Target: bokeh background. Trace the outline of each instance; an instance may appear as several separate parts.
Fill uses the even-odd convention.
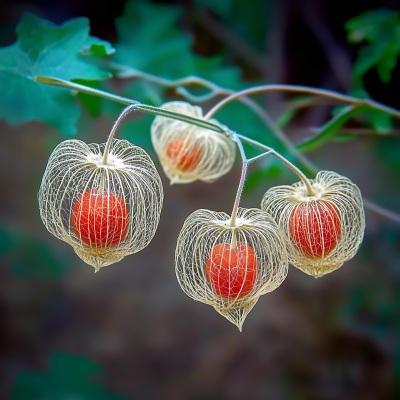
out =
[[[169,186],[151,147],[148,131],[152,118],[133,115],[119,135],[149,150],[164,180],[165,200],[159,228],[148,248],[94,275],[93,269],[78,258],[70,246],[52,237],[41,223],[36,196],[47,160],[54,147],[67,136],[38,120],[17,126],[0,119],[0,399],[141,399],[251,399],[336,399],[400,399],[400,224],[366,209],[366,238],[357,256],[336,272],[316,280],[291,267],[286,281],[273,293],[263,296],[245,321],[243,333],[208,306],[189,299],[180,289],[174,274],[174,253],[177,235],[187,215],[199,208],[230,212],[240,172],[240,164],[216,183]],[[26,10],[59,24],[80,15],[90,18],[92,34],[112,43],[117,50],[113,59],[158,76],[174,78],[195,74],[216,80],[218,84],[235,89],[263,83],[288,83],[321,87],[348,93],[363,88],[374,99],[400,109],[400,67],[395,67],[388,82],[383,82],[374,65],[355,83],[354,68],[360,49],[368,43],[350,43],[344,23],[368,10],[397,11],[398,1],[281,0],[277,1],[206,0],[150,2],[116,0],[105,2],[85,0],[51,1],[6,1],[0,4],[0,46],[8,46],[16,40],[15,27]],[[389,209],[399,212],[400,147],[399,124],[393,121],[376,133],[376,122],[370,114],[348,122],[330,142],[306,155],[322,169],[333,170],[357,182],[364,196]],[[76,137],[88,142],[104,142],[120,108],[110,102],[80,101],[81,112]],[[268,159],[252,168],[241,205],[258,208],[263,193],[272,185],[293,183],[298,179],[278,163]],[[121,80],[114,78],[101,83],[104,89],[157,105],[180,96],[174,91],[140,79]],[[237,130],[286,152],[280,143],[243,105],[233,104],[216,116]],[[294,143],[302,140],[332,117],[332,104],[299,110],[283,128]],[[257,98],[277,120],[298,97],[277,93]],[[383,37],[392,33],[383,23]],[[216,99],[202,105],[208,110]]]

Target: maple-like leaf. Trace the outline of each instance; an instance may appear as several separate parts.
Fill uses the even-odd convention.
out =
[[[12,124],[24,123],[33,120],[43,121],[58,129],[64,134],[71,135],[76,132],[76,123],[80,115],[79,109],[70,91],[64,89],[46,86],[33,80],[35,76],[50,76],[68,80],[76,79],[101,80],[111,77],[109,73],[101,70],[97,65],[88,61],[85,56],[101,56],[111,54],[115,51],[110,44],[97,38],[89,36],[90,25],[87,18],[79,18],[71,20],[59,26],[28,13],[23,16],[17,28],[17,41],[13,44],[0,50],[0,116]]]

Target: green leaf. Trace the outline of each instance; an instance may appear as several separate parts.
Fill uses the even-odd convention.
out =
[[[304,151],[308,151],[313,150],[319,147],[331,138],[339,128],[343,126],[343,124],[355,114],[361,111],[361,107],[356,107],[352,105],[344,108],[341,112],[337,114],[321,128],[318,134],[306,140],[300,144],[296,146],[298,150]]]
[[[101,103],[102,99],[100,97],[79,92],[77,96],[88,111],[92,117],[98,117],[101,112]],[[73,82],[87,86],[97,89],[102,89],[100,81],[96,80],[95,81],[80,79],[73,79]]]
[[[356,86],[362,86],[362,79],[366,72],[376,66],[380,79],[385,83],[391,82],[391,74],[397,63],[400,51],[400,16],[398,12],[383,10],[367,11],[345,23],[345,28],[348,32],[348,40],[354,43],[369,42],[360,48],[356,61],[353,68],[353,75]]]
[[[23,123],[32,120],[41,120],[58,129],[66,135],[73,135],[76,131],[76,123],[80,115],[79,110],[70,92],[60,88],[50,87],[34,81],[35,76],[51,76],[68,80],[76,79],[101,80],[111,77],[109,73],[101,70],[96,65],[85,60],[82,54],[98,55],[109,54],[113,50],[108,43],[89,36],[89,21],[85,18],[78,18],[67,22],[59,26],[30,14],[25,14],[17,28],[17,42],[10,46],[0,49],[0,113],[0,117],[4,118],[11,124]]]
[[[22,372],[16,375],[12,389],[11,396],[11,400],[42,400],[46,399],[57,400],[66,400],[70,399],[83,400],[122,400],[122,398],[107,391],[98,383],[92,379],[99,374],[100,370],[99,366],[93,362],[82,357],[74,355],[60,354],[55,353],[51,358],[49,372],[43,373],[34,371]]]
[[[296,111],[298,111],[294,109],[290,109],[285,111],[280,114],[276,121],[277,126],[280,128],[284,128],[293,118],[296,114]]]
[[[185,64],[190,54],[192,39],[183,34],[175,27],[182,11],[178,8],[163,4],[155,4],[143,1],[131,1],[126,3],[123,16],[116,19],[116,28],[119,41],[115,46],[117,51],[113,59],[117,62],[145,72],[170,78],[179,78],[185,75]]]
[[[344,26],[348,33],[348,40],[353,43],[359,43],[365,40],[369,42],[375,41],[381,34],[382,30],[390,28],[398,24],[398,13],[390,11],[386,9],[378,9],[376,10],[366,11],[346,22]]]
[[[286,102],[284,111],[280,114],[275,123],[281,128],[285,127],[295,116],[300,109],[302,108],[311,106],[315,104],[315,98],[312,96],[297,96]]]
[[[376,110],[369,110],[368,112],[368,116],[371,122],[372,127],[379,133],[384,134],[388,133],[393,127],[392,120],[392,116],[389,114],[382,111]]]
[[[391,74],[394,68],[396,67],[400,50],[400,19],[399,21],[399,26],[396,27],[394,34],[394,36],[387,45],[383,52],[382,56],[377,63],[377,68],[378,74],[383,83],[389,83],[391,79]]]
[[[222,59],[219,57],[206,58],[195,55],[192,55],[191,62],[187,67],[188,67],[186,75],[195,75],[208,80],[222,87],[238,91],[250,86],[241,80],[241,71],[239,67],[235,66],[226,66],[222,65]]]
[[[339,135],[334,136],[331,140],[333,142],[340,142],[338,143],[353,141],[351,140],[357,139],[357,135],[355,134],[343,132]]]
[[[87,42],[86,40],[85,47],[81,50],[80,54],[86,56],[92,56],[94,57],[111,55],[111,54],[115,53],[115,49],[113,48],[109,42],[100,39],[96,37],[89,36]]]
[[[176,79],[191,75],[195,75],[212,81],[221,86],[235,90],[239,90],[249,86],[241,82],[241,70],[235,66],[222,66],[223,61],[221,57],[215,57],[207,58],[199,56],[192,51],[193,39],[176,27],[182,12],[180,8],[163,4],[156,4],[145,1],[130,2],[126,3],[124,14],[115,21],[119,40],[115,46],[117,51],[112,59],[118,63],[149,74],[170,79]]]

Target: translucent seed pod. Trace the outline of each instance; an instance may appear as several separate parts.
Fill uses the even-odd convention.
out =
[[[112,139],[108,155],[107,164],[103,165],[103,156],[106,144],[87,144],[78,140],[67,140],[59,144],[50,156],[39,190],[38,197],[41,218],[48,231],[58,238],[70,244],[81,259],[95,268],[96,272],[102,267],[119,261],[127,255],[138,252],[148,245],[155,233],[159,221],[163,200],[163,190],[160,177],[149,155],[142,149],[125,140]]]
[[[187,183],[199,180],[211,183],[231,170],[235,157],[235,143],[222,134],[186,123],[157,115],[151,126],[151,136],[153,145],[166,175],[170,180],[171,184],[180,183]],[[193,106],[186,102],[175,101],[164,104],[161,108],[202,119],[204,114],[199,106]],[[218,124],[214,119],[209,121]]]
[[[352,258],[357,252],[362,242],[365,228],[365,220],[363,204],[360,189],[348,179],[336,173],[327,171],[321,171],[317,175],[315,180],[309,180],[314,194],[308,197],[306,186],[302,181],[289,186],[280,186],[269,189],[262,199],[261,208],[272,215],[280,226],[287,248],[289,262],[304,272],[317,278],[340,268],[344,262]]]
[[[261,295],[271,292],[281,284],[287,275],[288,263],[286,251],[277,224],[268,214],[258,209],[249,209],[239,208],[236,220],[235,227],[231,227],[231,218],[227,213],[204,210],[197,210],[188,217],[185,222],[178,238],[175,258],[177,278],[182,289],[192,299],[211,305],[222,315],[238,327],[240,331],[246,317]]]

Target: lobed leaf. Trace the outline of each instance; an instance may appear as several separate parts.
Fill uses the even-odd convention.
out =
[[[76,131],[76,123],[80,115],[79,110],[70,92],[60,88],[50,87],[34,81],[34,76],[54,76],[58,78],[69,80],[75,79],[102,80],[110,77],[110,73],[101,70],[94,64],[85,59],[85,55],[96,56],[111,54],[114,50],[108,42],[89,36],[90,25],[87,18],[79,18],[71,20],[59,26],[28,13],[23,16],[17,28],[17,40],[13,45],[0,49],[0,105],[0,116],[12,124],[24,123],[33,120],[41,120],[58,129],[66,135],[73,135]]]

